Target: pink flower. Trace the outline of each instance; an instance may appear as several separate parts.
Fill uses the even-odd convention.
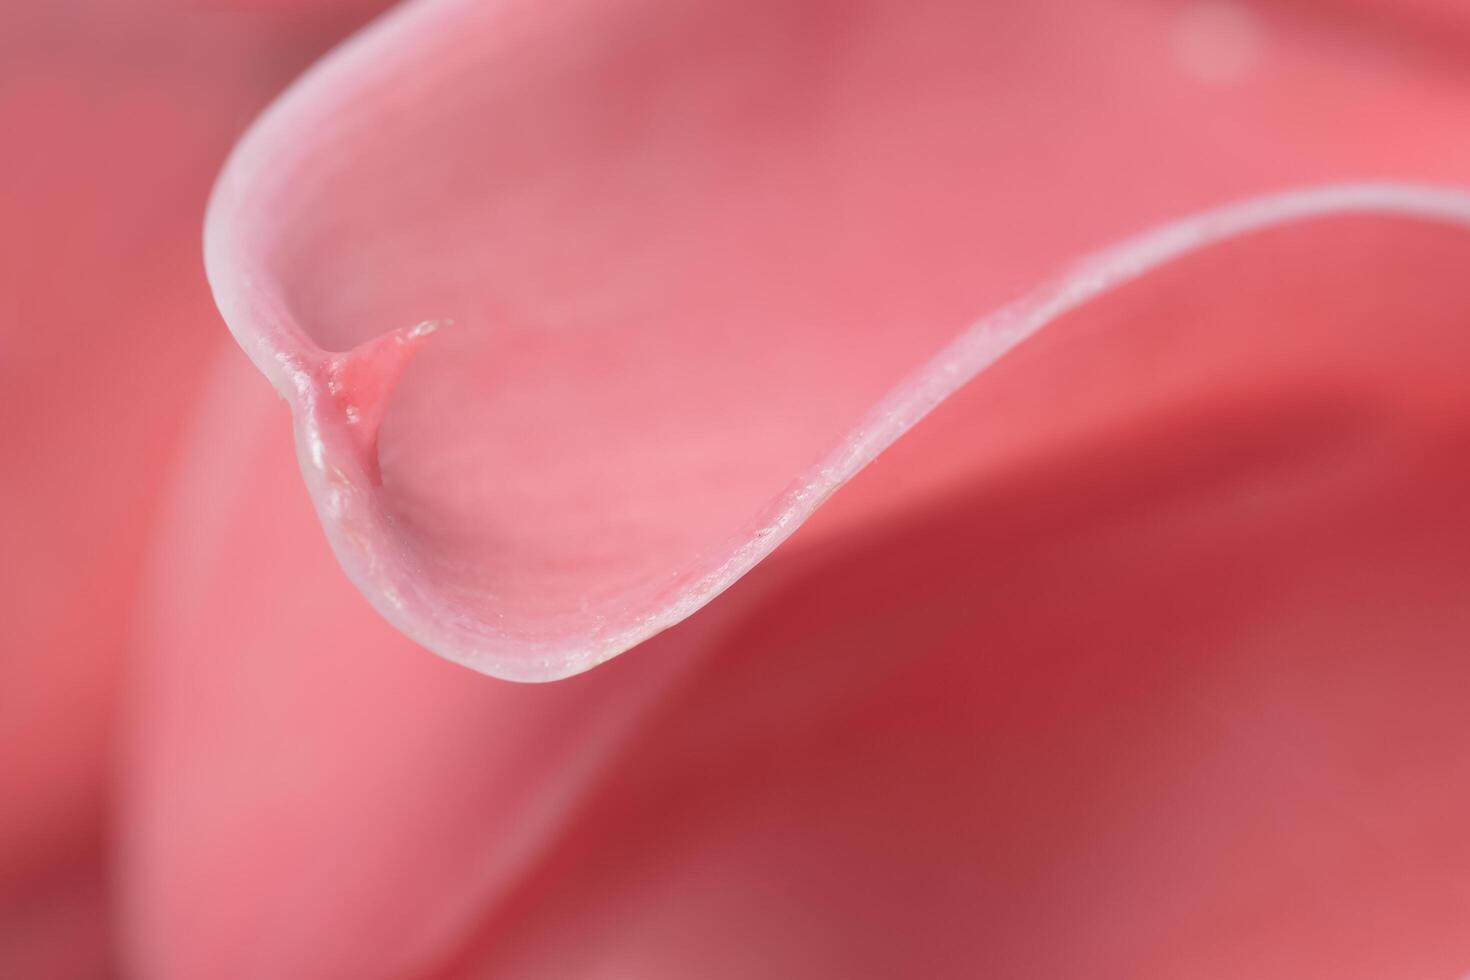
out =
[[[194,251],[205,189],[240,121],[312,51],[311,25],[355,15],[166,11],[83,24],[76,8],[19,9],[0,110],[23,133],[6,262],[18,302],[3,329],[12,480],[4,480],[6,649],[1,687],[28,695],[1,713],[0,796],[26,801],[0,821],[0,974],[159,977],[1458,977],[1470,968],[1466,689],[1470,299],[1462,58],[1470,27],[1453,3],[898,2],[420,0],[390,14],[316,66],[241,141],[214,192],[205,234],[210,283],[232,332],[290,405],[295,439],[269,389],[209,323]]]

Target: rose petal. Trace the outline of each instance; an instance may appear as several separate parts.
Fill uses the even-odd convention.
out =
[[[423,0],[388,17],[325,61],[269,113],[241,145],[215,193],[206,251],[215,296],[238,339],[293,407],[302,469],[329,537],[347,572],[390,622],[438,653],[495,675],[537,681],[587,669],[687,615],[752,567],[839,485],[959,383],[1036,326],[1001,317],[964,330],[1083,253],[1166,216],[1281,185],[1373,174],[1463,177],[1462,84],[1396,41],[1373,43],[1303,13],[1235,7],[1234,69],[1220,76],[1219,32],[1199,34],[1197,5],[1047,0],[1032,3],[589,0],[559,4]],[[1292,208],[1397,207],[1464,212],[1462,199],[1366,190],[1236,217],[1283,221]],[[1090,268],[1060,287],[1092,289]],[[1143,260],[1132,253],[1110,256],[1126,271]],[[1028,309],[1039,316],[1055,295],[1044,292]]]
[[[1463,710],[1467,685],[1470,397],[1467,390],[1470,235],[1402,219],[1307,221],[1200,252],[1070,314],[941,407],[840,495],[797,538],[705,612],[609,668],[549,688],[497,685],[416,656],[332,572],[288,463],[277,411],[236,364],[225,364],[200,415],[195,455],[166,552],[129,803],[127,899],[136,974],[152,977],[750,977],[1035,976],[1444,978],[1470,965],[1464,925],[1470,780]]]

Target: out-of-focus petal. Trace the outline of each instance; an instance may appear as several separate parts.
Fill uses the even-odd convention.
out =
[[[105,908],[105,809],[116,702],[132,640],[139,571],[163,488],[169,483],[179,425],[200,385],[196,365],[225,345],[199,259],[199,220],[210,186],[241,124],[283,83],[350,25],[295,36],[284,19],[180,14],[134,5],[23,1],[0,4],[0,503],[0,977],[93,978],[104,975],[109,954]]]
[[[242,360],[222,360],[199,420],[190,466],[176,493],[175,524],[164,540],[147,662],[132,709],[123,852],[132,968],[139,976],[418,977],[458,946],[498,893],[524,874],[645,712],[692,663],[688,658],[651,659],[564,684],[528,688],[479,677],[436,658],[414,656],[412,644],[381,621],[336,570],[293,469],[284,412]]]
[[[415,655],[334,573],[287,460],[282,410],[232,361],[215,378],[159,573],[153,649],[130,773],[127,897],[136,972],[151,977],[751,977],[1029,976],[1443,979],[1469,967],[1467,689],[1470,397],[1467,390],[1470,235],[1417,221],[1340,219],[1305,223],[1203,251],[1069,315],[950,400],[837,496],[792,542],[705,611],[615,664],[549,688],[502,685]]]

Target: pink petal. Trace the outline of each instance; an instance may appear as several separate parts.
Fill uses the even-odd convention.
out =
[[[1350,35],[1309,14],[1235,7],[1234,47],[1222,55],[1196,4],[1045,0],[1036,3],[587,0],[560,4],[426,0],[399,10],[338,51],[284,98],[243,142],[217,188],[207,228],[207,259],[217,299],[237,338],[293,408],[301,467],[330,541],[348,574],[390,622],[437,653],[497,676],[538,681],[585,670],[690,614],[764,557],[835,489],[941,399],[1057,310],[1196,240],[1313,211],[1382,207],[1465,218],[1463,197],[1374,187],[1287,200],[1106,256],[1008,312],[995,313],[1082,254],[1165,217],[1280,186],[1384,174],[1439,179],[1463,176],[1462,85],[1405,47]]]
[[[1201,252],[1071,313],[950,399],[723,600],[621,663],[552,688],[504,687],[413,654],[334,574],[287,464],[279,414],[231,361],[210,381],[151,601],[151,646],[127,777],[123,886],[133,973],[151,977],[639,976],[1455,976],[1465,969],[1465,603],[1465,235],[1415,221],[1316,220]],[[246,344],[289,340],[320,396],[382,385],[392,365],[326,356],[429,319],[456,319],[425,346],[384,413],[380,476],[340,402],[326,458],[362,468],[346,488],[393,517],[426,569],[402,568],[429,630],[458,602],[475,637],[501,611],[492,648],[440,647],[516,676],[549,676],[584,664],[537,660],[589,648],[590,620],[657,627],[664,579],[737,553],[807,467],[846,447],[864,413],[973,320],[1086,250],[1180,211],[1275,185],[1364,175],[1457,178],[1459,80],[1402,48],[1283,14],[1250,75],[1189,86],[1148,54],[1174,37],[1176,7],[1019,5],[1001,39],[965,34],[966,8],[934,6],[878,41],[928,43],[927,73],[819,95],[809,117],[785,114],[792,75],[844,67],[815,56],[828,26],[782,27],[789,6],[748,5],[712,22],[706,6],[507,6],[449,30],[450,6],[417,5],[316,77],[245,149],[217,204],[211,263],[225,308]],[[749,50],[773,82],[744,103],[671,80],[745,73]],[[343,109],[343,99],[398,58],[404,73]],[[964,127],[977,87],[1000,123]],[[946,81],[931,100],[896,89]],[[1069,46],[1055,61],[1026,37]],[[622,359],[614,377],[587,350]]]
[[[703,613],[606,669],[549,688],[497,685],[421,656],[374,618],[332,570],[290,471],[273,406],[232,361],[214,379],[166,551],[128,807],[126,898],[136,974],[152,977],[800,977],[985,976],[1445,978],[1470,966],[1465,823],[1470,814],[1466,576],[1470,569],[1470,395],[1467,389],[1470,236],[1401,219],[1306,222],[1197,253],[1068,316],[945,404],[837,497],[795,540]]]

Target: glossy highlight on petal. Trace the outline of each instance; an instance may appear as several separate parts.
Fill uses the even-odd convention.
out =
[[[490,675],[546,681],[582,671],[637,644],[708,603],[791,534],[831,493],[968,380],[1054,318],[1157,265],[1222,239],[1290,221],[1365,210],[1470,224],[1468,199],[1454,191],[1396,183],[1341,183],[1364,172],[1440,175],[1423,167],[1427,143],[1454,136],[1329,124],[1317,93],[1326,85],[1342,105],[1372,106],[1377,82],[1299,18],[1262,16],[1251,57],[1223,82],[1181,69],[1173,5],[1042,3],[590,0],[560,4],[419,0],[383,18],[311,71],[244,138],[215,189],[206,230],[206,261],[218,304],[239,341],[293,408],[301,467],[326,533],[345,571],[385,617],[428,649]],[[421,348],[411,366],[377,359],[423,322],[455,321]],[[1440,97],[1433,79],[1415,81],[1427,101]],[[1128,238],[1171,215],[1198,215]],[[1318,189],[1252,196],[1325,181]],[[1195,138],[1209,118],[1214,140]]]
[[[435,321],[426,321],[408,328],[397,330],[365,342],[347,353],[329,358],[325,373],[325,387],[333,405],[340,414],[340,421],[353,436],[360,456],[359,463],[374,483],[381,482],[378,467],[378,433],[391,391],[414,355],[441,325]]]

